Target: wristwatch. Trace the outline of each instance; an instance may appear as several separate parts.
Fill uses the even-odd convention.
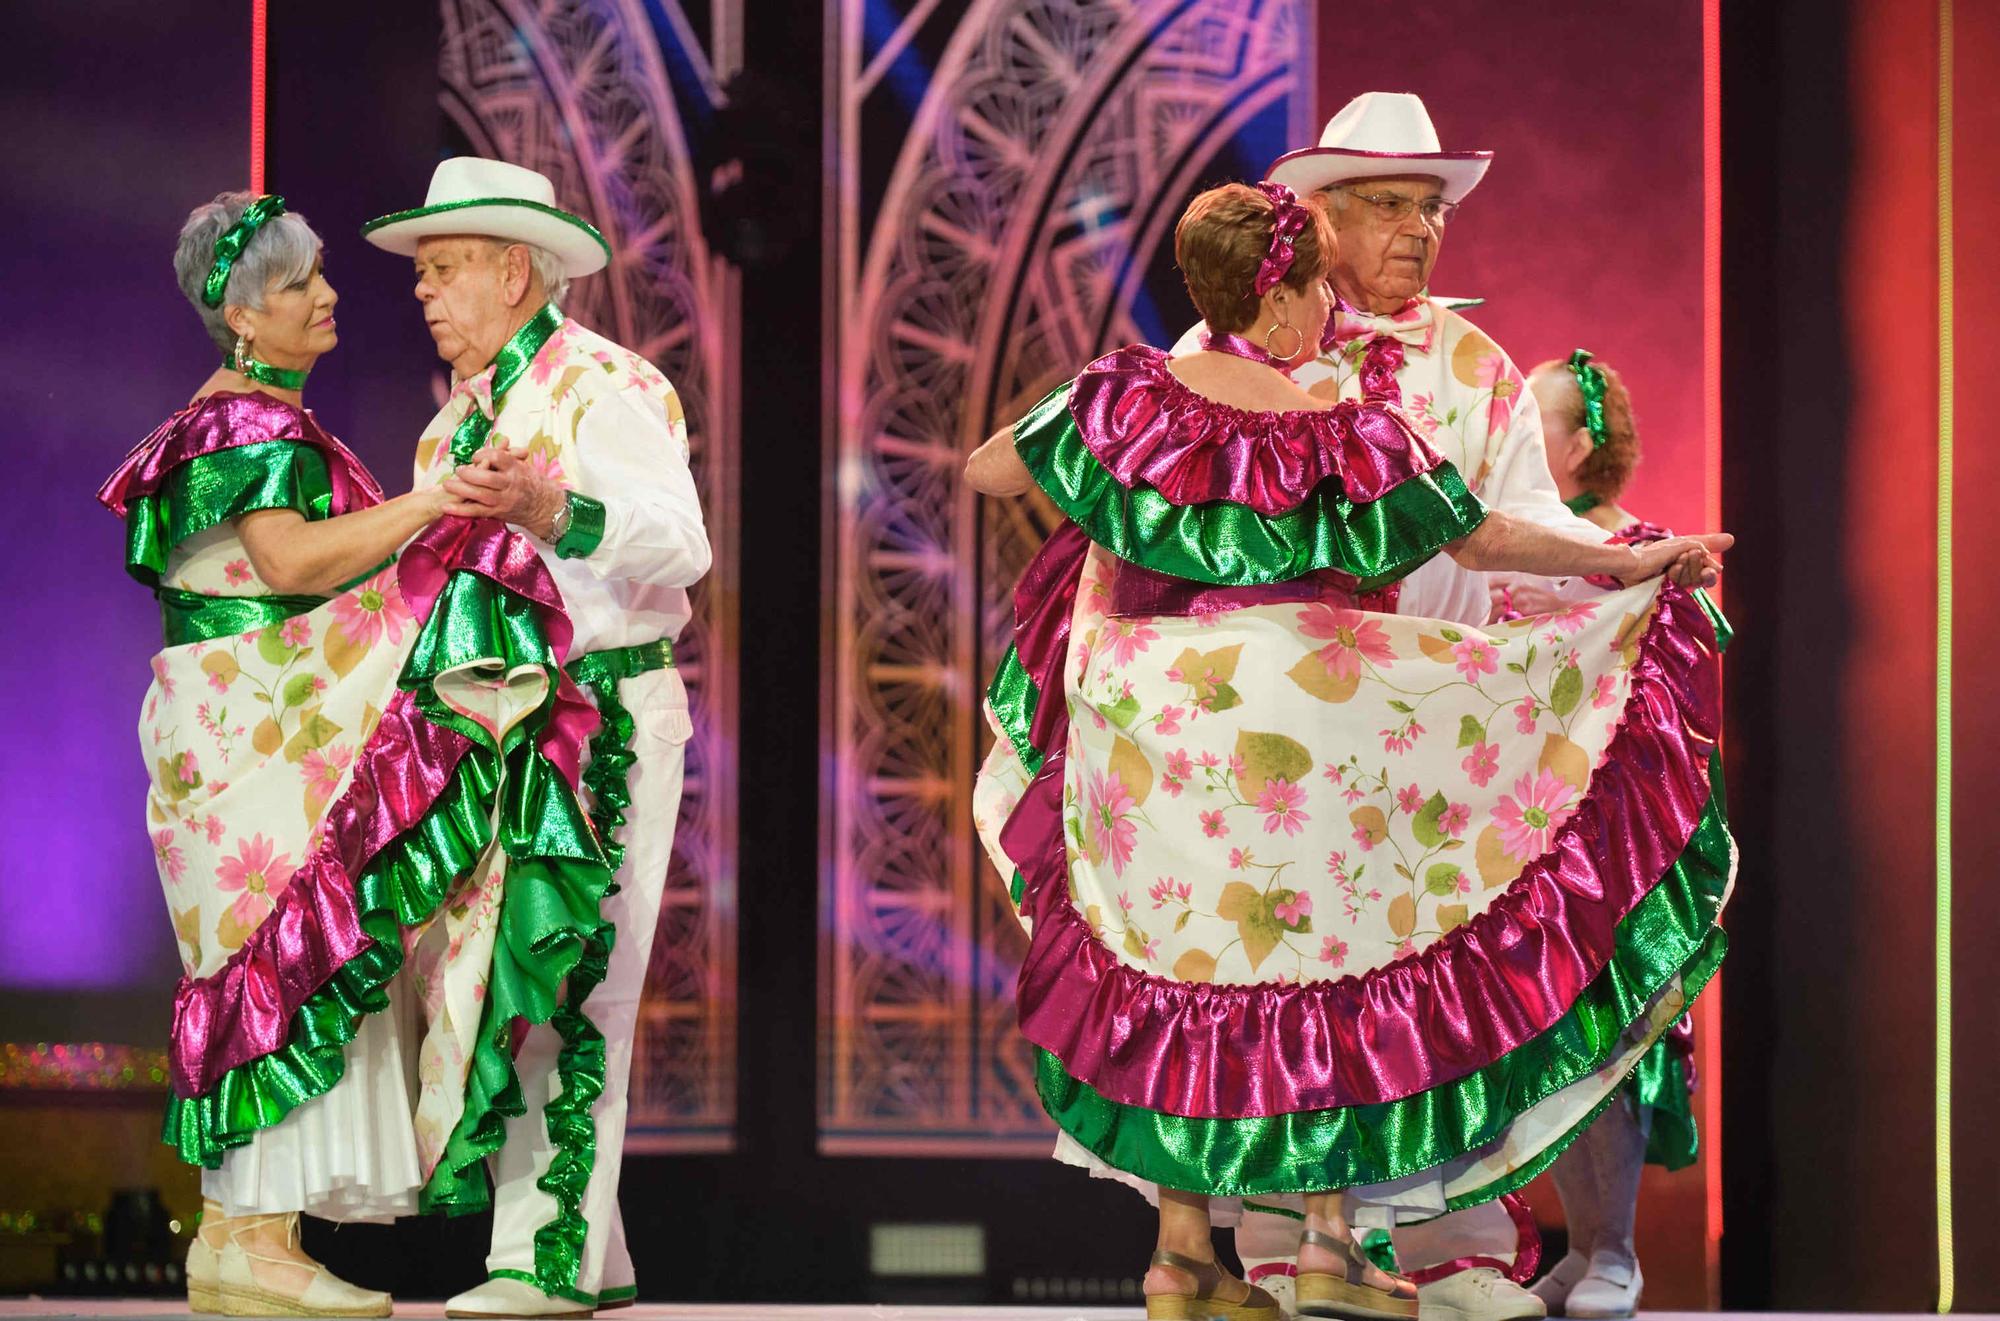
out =
[[[566,491],[561,503],[553,518],[550,532],[546,540],[552,545],[561,542],[568,533],[574,516],[573,496]]]

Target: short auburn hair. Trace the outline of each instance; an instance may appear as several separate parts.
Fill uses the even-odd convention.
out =
[[[1641,459],[1641,447],[1629,393],[1618,373],[1595,356],[1588,364],[1603,373],[1606,387],[1603,402],[1606,442],[1594,449],[1574,473],[1582,488],[1610,502],[1619,498]],[[1566,433],[1586,426],[1587,419],[1581,387],[1566,360],[1550,360],[1538,365],[1530,375],[1547,375],[1553,383],[1555,420]]]
[[[1256,188],[1231,182],[1195,196],[1175,227],[1175,257],[1194,307],[1211,329],[1224,333],[1245,330],[1255,322],[1259,300],[1252,284],[1270,248],[1275,219],[1275,204]],[[1293,242],[1294,259],[1281,283],[1298,291],[1328,276],[1338,247],[1334,228],[1321,200],[1317,196],[1300,199],[1312,220]]]

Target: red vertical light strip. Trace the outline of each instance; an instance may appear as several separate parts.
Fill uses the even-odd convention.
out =
[[[251,0],[250,150],[249,191],[261,195],[265,190],[265,127],[267,36],[267,0]]]
[[[1703,310],[1704,528],[1722,528],[1722,228],[1723,216],[1720,0],[1703,0]],[[1703,997],[1707,1013],[1697,1016],[1701,1083],[1699,1102],[1705,1208],[1705,1259],[1709,1308],[1720,1306],[1720,1246],[1724,1225],[1722,1186],[1723,1161],[1722,1078],[1723,976],[1715,976]]]

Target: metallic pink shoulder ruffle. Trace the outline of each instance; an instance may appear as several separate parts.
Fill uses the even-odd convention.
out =
[[[360,925],[354,881],[382,850],[428,815],[472,744],[464,735],[425,718],[410,691],[391,697],[376,729],[359,752],[349,786],[327,810],[321,843],[301,866],[266,918],[219,970],[203,979],[183,979],[176,991],[169,1055],[171,1085],[185,1099],[207,1094],[228,1071],[283,1047],[299,1007],[371,941]],[[400,586],[418,619],[427,619],[449,573],[476,573],[534,604],[559,664],[565,657],[573,634],[559,591],[531,542],[497,521],[444,518],[407,546],[399,565]],[[555,706],[538,739],[540,748],[574,790],[583,749],[598,723],[595,711],[566,675],[561,675]]]
[[[1641,647],[1623,720],[1576,813],[1491,907],[1419,953],[1358,976],[1299,984],[1224,985],[1184,983],[1129,967],[1096,939],[1068,894],[1061,814],[1065,756],[1057,729],[1049,755],[1003,831],[1001,845],[1022,871],[1033,936],[1018,984],[1018,1014],[1023,1035],[1061,1059],[1067,1072],[1116,1102],[1184,1116],[1236,1118],[1392,1102],[1468,1075],[1554,1026],[1612,956],[1618,922],[1662,877],[1688,845],[1709,795],[1708,764],[1720,726],[1720,678],[1713,629],[1691,592],[1667,586]]]
[[[218,392],[192,403],[170,417],[132,449],[96,495],[99,501],[122,519],[132,500],[154,493],[172,470],[194,458],[232,448],[286,439],[310,445],[321,452],[327,461],[332,493],[332,514],[337,515],[382,503],[383,491],[359,458],[321,427],[311,413],[262,393]]]
[[[1328,478],[1338,478],[1347,496],[1358,503],[1372,502],[1400,483],[1440,467],[1444,460],[1392,405],[1345,400],[1331,409],[1272,412],[1244,411],[1206,399],[1180,382],[1167,367],[1168,355],[1150,347],[1133,346],[1111,352],[1091,363],[1073,382],[1068,407],[1086,447],[1127,489],[1146,484],[1180,507],[1225,499],[1268,517],[1292,511]]]

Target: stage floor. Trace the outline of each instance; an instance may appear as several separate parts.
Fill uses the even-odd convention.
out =
[[[690,1304],[644,1304],[600,1315],[620,1321],[1133,1321],[1144,1314],[1138,1305],[1082,1307],[992,1307],[861,1305]],[[78,1299],[0,1298],[0,1318],[118,1318],[122,1321],[177,1321],[190,1315],[186,1308],[170,1309],[159,1299],[101,1300]],[[1740,1318],[1783,1316],[1790,1321],[1825,1321],[1854,1314],[1812,1314],[1693,1312],[1640,1312],[1643,1321],[1736,1321]],[[412,1303],[395,1308],[397,1318],[443,1318],[442,1303]],[[1936,1319],[1926,1314],[1869,1314],[1868,1321],[1896,1321],[1899,1316]],[[1954,1313],[1971,1321],[1978,1321],[1978,1314]]]

